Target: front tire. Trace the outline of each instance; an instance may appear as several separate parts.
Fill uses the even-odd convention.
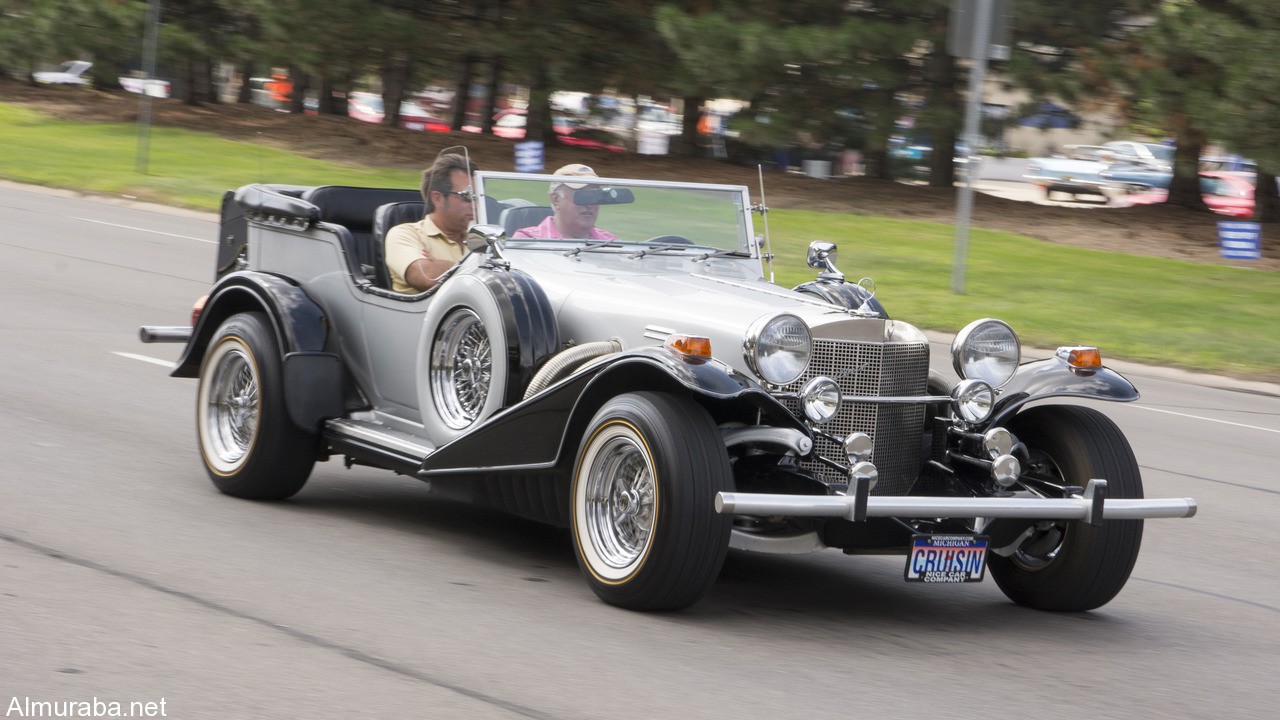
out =
[[[284,399],[280,352],[268,319],[262,313],[250,312],[230,316],[217,330],[201,365],[197,398],[196,424],[200,451],[209,477],[220,491],[231,496],[250,499],[273,500],[288,498],[300,490],[308,478],[316,458],[316,437],[295,426],[287,416]]]
[[[592,419],[577,458],[571,489],[572,525],[576,558],[593,591],[607,603],[632,610],[674,610],[694,604],[704,596],[719,574],[729,544],[731,517],[714,511],[715,494],[733,489],[729,460],[718,430],[706,410],[686,397],[662,393],[639,392],[621,395],[607,402]]]
[[[1127,582],[1140,550],[1143,520],[1104,520],[1101,525],[1096,527],[1080,522],[1043,522],[1036,525],[1035,530],[1008,558],[992,554],[988,562],[993,577],[1003,592],[1017,604],[1048,611],[1086,611],[1102,606],[1114,598]],[[1107,497],[1122,498],[1143,498],[1143,491],[1139,468],[1131,448],[1121,431],[1108,417],[1091,408],[1075,406],[1042,406],[1020,413],[1008,427],[1029,450],[1031,462],[1024,472],[1059,485],[1085,486],[1091,478],[1107,479]]]

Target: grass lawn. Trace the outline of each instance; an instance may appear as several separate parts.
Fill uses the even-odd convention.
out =
[[[1097,345],[1109,357],[1280,381],[1280,274],[1065,247],[1007,233],[973,229],[970,234],[963,296],[951,293],[954,229],[950,225],[844,214],[773,209],[769,220],[777,283],[789,287],[815,277],[803,261],[809,240],[830,240],[840,245],[838,264],[851,281],[867,275],[878,283],[878,296],[892,315],[927,329],[955,331],[974,318],[992,316],[1009,321],[1027,344],[1049,348],[1067,344]],[[136,169],[137,129],[132,125],[59,121],[21,107],[0,103],[0,177],[15,181],[125,196],[213,211],[226,189],[257,181],[312,185],[321,183],[416,188],[418,173],[320,161],[269,148],[175,129],[153,128],[146,175]]]

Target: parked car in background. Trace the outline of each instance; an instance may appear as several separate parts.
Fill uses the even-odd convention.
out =
[[[90,79],[84,75],[92,68],[92,63],[88,61],[69,61],[61,64],[58,70],[52,71],[39,71],[32,74],[35,81],[42,84],[53,84],[87,86],[91,84]]]
[[[607,130],[596,128],[579,127],[571,129],[568,133],[557,134],[557,140],[562,144],[580,148],[597,149],[618,153],[623,153],[627,151],[625,141],[619,136]]]
[[[1101,147],[1112,149],[1116,154],[1116,161],[1147,165],[1167,168],[1171,167],[1174,159],[1175,147],[1167,144],[1135,141],[1107,141]]]
[[[138,75],[118,77],[119,84],[127,91],[140,94],[144,93],[149,96],[159,98],[168,98],[171,94],[171,85],[169,81],[156,78],[145,78]]]
[[[1115,150],[1103,146],[1067,145],[1064,155],[1031,159],[1024,173],[1024,179],[1043,190],[1046,199],[1052,199],[1054,193],[1066,193],[1074,199],[1081,195],[1099,196],[1108,201],[1110,182],[1100,175],[1115,161]]]
[[[419,131],[449,132],[450,128],[449,122],[432,115],[415,100],[406,100],[401,102],[399,125],[404,128]],[[376,93],[358,91],[348,92],[348,116],[364,122],[381,123],[385,115],[385,108],[382,96]]]
[[[958,382],[931,371],[929,338],[880,304],[871,281],[848,282],[837,267],[835,243],[814,241],[807,256],[816,278],[792,288],[774,286],[767,241],[756,235],[755,215],[764,211],[745,186],[478,171],[470,198],[479,223],[468,232],[468,253],[429,290],[412,296],[392,291],[379,249],[386,229],[425,212],[416,189],[249,184],[225,195],[213,283],[187,328],[142,327],[142,339],[185,344],[172,376],[195,379],[195,442],[208,477],[223,494],[246,499],[281,500],[301,490],[317,462],[375,467],[429,481],[431,491],[566,528],[585,583],[605,602],[634,610],[671,610],[694,604],[713,586],[729,549],[798,556],[834,547],[848,554],[900,555],[905,582],[952,584],[993,579],[1012,602],[1047,611],[1084,611],[1106,604],[1125,586],[1139,554],[1144,518],[1190,517],[1197,509],[1193,498],[1144,498],[1141,469],[1120,427],[1094,405],[1137,400],[1137,389],[1089,346],[1063,346],[1047,358],[1024,362],[1016,332],[996,318],[974,320],[955,337],[950,355]],[[610,237],[522,238],[517,231],[553,215],[547,189],[569,182],[576,205],[597,207]]]
[[[1249,174],[1224,171],[1207,171],[1200,173],[1200,188],[1205,203],[1213,212],[1237,218],[1249,218],[1253,216],[1254,206],[1255,182]],[[1118,206],[1125,206],[1161,203],[1167,201],[1168,191],[1164,188],[1149,188],[1142,191],[1116,196],[1114,203]]]

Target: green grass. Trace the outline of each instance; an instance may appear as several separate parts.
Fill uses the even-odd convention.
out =
[[[893,315],[927,329],[955,331],[974,318],[992,316],[1009,321],[1028,345],[1050,348],[1067,344],[1097,345],[1107,357],[1280,381],[1280,273],[1200,264],[1051,245],[1022,236],[973,228],[970,234],[963,296],[951,293],[954,230],[950,225],[843,214],[772,209],[769,216],[777,283],[789,287],[815,277],[803,260],[810,240],[829,240],[840,244],[839,266],[852,281],[866,275],[877,281],[879,297]],[[132,125],[59,121],[21,107],[0,103],[0,176],[15,181],[132,197],[214,211],[224,191],[249,182],[417,187],[417,173],[314,160],[253,143],[234,142],[207,135],[166,128],[152,129],[147,174],[136,171],[137,129]]]

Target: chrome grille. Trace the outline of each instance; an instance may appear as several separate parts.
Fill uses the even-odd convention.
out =
[[[813,377],[824,375],[837,381],[843,394],[874,396],[921,396],[927,393],[928,363],[928,345],[921,344],[853,342],[815,339],[809,367],[800,379],[785,387],[786,391],[797,392]],[[835,418],[821,427],[824,431],[842,439],[854,430],[867,433],[874,442],[873,461],[880,476],[872,495],[895,495],[905,493],[916,479],[921,461],[921,439],[925,406],[843,402]],[[839,472],[813,460],[804,460],[802,466],[828,484],[847,482]],[[815,437],[815,454],[846,464],[842,446],[824,438]],[[802,416],[798,400],[791,399],[784,401],[790,409]]]

